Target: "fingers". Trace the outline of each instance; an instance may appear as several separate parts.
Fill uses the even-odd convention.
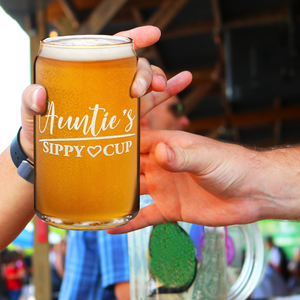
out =
[[[159,143],[156,147],[155,152],[155,158],[158,164],[163,168],[168,171],[175,172],[182,172],[199,173],[199,165],[198,161],[199,155],[198,151],[195,149],[182,149],[184,148],[170,146],[163,143]]]
[[[150,66],[149,62],[144,58],[139,58],[136,75],[131,89],[131,93],[132,97],[136,98],[140,98],[145,94],[153,90],[158,91],[163,91],[166,89],[166,85],[167,81],[166,76],[162,70],[158,67],[154,66]]]
[[[149,164],[149,156],[154,153],[155,160],[159,166],[168,171],[175,172],[188,172],[200,175],[200,173],[206,171],[207,168],[212,166],[218,159],[217,155],[219,146],[219,143],[215,141],[202,136],[180,131],[147,130],[141,132],[140,161],[140,172],[144,175],[147,171],[147,164]]]
[[[159,92],[164,92],[167,86],[167,79],[165,73],[159,67],[151,65],[151,67],[149,63],[145,58],[139,58],[136,76],[134,82],[132,86],[131,93],[132,97],[137,98],[141,97],[153,90]]]
[[[167,78],[163,70],[157,66],[151,65],[152,72],[153,76],[151,85],[147,92],[148,93],[152,91],[163,92],[167,87]]]
[[[187,71],[182,72],[171,78],[168,82],[165,73],[159,67],[151,65],[151,67],[149,63],[146,59],[140,57],[135,79],[131,89],[131,93],[132,97],[137,98],[141,97],[141,118],[148,112],[159,104],[180,92],[189,85],[192,79],[191,73]]]
[[[140,146],[141,160],[142,158],[142,154],[147,154],[150,152],[154,152],[155,149],[158,143],[162,142],[167,143],[173,146],[187,147],[188,146],[194,141],[189,137],[194,137],[194,135],[182,131],[168,130],[142,130],[141,133]]]
[[[129,232],[143,228],[153,225],[161,223],[166,222],[166,220],[160,212],[156,205],[154,204],[150,204],[150,205],[141,209],[138,214],[136,218],[131,221],[127,224],[121,227],[114,229],[107,230],[105,231],[111,234],[120,234]]]
[[[191,173],[197,176],[203,176],[207,175],[215,170],[222,163],[222,159],[220,155],[224,155],[224,153],[220,153],[218,144],[217,146],[213,140],[210,144],[202,143],[195,144],[186,148],[182,147],[178,147],[172,146],[162,143],[157,144],[154,155],[155,155],[155,159],[158,165],[164,169],[171,172],[186,172]]]
[[[191,73],[187,71],[183,71],[175,76],[169,80],[168,79],[167,85],[164,91],[159,92],[154,90],[149,93],[145,95],[141,98],[141,117],[143,116],[156,106],[182,91],[184,89],[191,83],[192,79],[192,75]],[[161,76],[161,73],[160,75],[157,76]]]
[[[138,98],[144,95],[148,89],[151,84],[152,80],[152,71],[149,63],[146,59],[142,58],[139,58],[138,62],[137,71],[131,90],[131,96],[134,98]]]
[[[138,27],[127,31],[120,32],[115,35],[120,36],[124,36],[133,39],[135,49],[137,49],[145,47],[152,45],[158,41],[161,35],[160,29],[157,27],[149,25],[145,26]]]
[[[145,176],[145,174],[144,173],[140,173],[140,195],[143,195],[148,194],[148,189],[147,182]]]
[[[189,85],[192,79],[192,76],[190,72],[183,72],[175,76],[167,82],[166,76],[162,70],[155,66],[150,66],[148,62],[144,59],[140,58],[138,64],[137,74],[131,90],[132,97],[137,98],[146,97],[141,100],[141,117],[142,117],[153,108],[164,101],[180,92]],[[135,49],[146,47],[152,45],[158,41],[161,35],[159,28],[149,25],[147,26],[143,26],[130,30],[117,33],[118,36],[126,36],[132,38],[134,41],[134,45]]]

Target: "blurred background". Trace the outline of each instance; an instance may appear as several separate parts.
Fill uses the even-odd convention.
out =
[[[300,142],[300,0],[253,0],[249,1],[229,0],[0,0],[0,151],[4,150],[10,143],[20,125],[19,110],[22,92],[31,82],[31,68],[38,49],[39,40],[52,35],[87,34],[111,34],[138,26],[149,24],[159,27],[162,32],[161,40],[153,46],[138,52],[138,56],[144,56],[152,63],[162,68],[169,78],[181,71],[188,70],[193,73],[193,80],[190,86],[179,95],[185,106],[187,114],[191,121],[187,131],[226,141],[243,144],[248,147],[261,148],[295,145]],[[289,261],[296,261],[300,245],[300,224],[296,222],[268,220],[258,223],[264,237],[271,236],[275,244],[283,249]],[[28,253],[33,253],[33,240],[29,246],[16,241],[8,249],[32,249]],[[64,238],[66,232],[52,229],[57,235],[56,245]]]

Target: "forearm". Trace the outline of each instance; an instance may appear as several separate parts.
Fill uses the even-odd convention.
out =
[[[129,282],[119,282],[121,283],[116,283],[114,286],[115,295],[118,300],[130,300],[130,287]]]
[[[12,161],[10,155],[10,146],[0,155],[0,203],[1,207],[0,222],[0,250],[6,247],[22,230],[31,219],[34,214],[33,191],[33,185],[29,183],[18,175],[16,167]]]
[[[62,254],[57,254],[57,257],[55,262],[56,270],[60,278],[63,278],[64,274],[64,264]]]
[[[4,277],[7,279],[20,279],[20,280],[24,278],[25,274],[23,270],[19,270],[17,274],[13,274],[5,275]]]
[[[300,220],[300,148],[286,148],[271,151],[261,152],[260,157],[261,155],[260,175],[256,181],[257,183],[257,192],[255,197],[260,200],[261,205],[260,210],[260,219],[272,219],[295,220]]]

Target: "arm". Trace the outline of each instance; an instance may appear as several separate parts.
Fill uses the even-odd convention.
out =
[[[64,272],[64,258],[62,253],[58,252],[57,255],[55,262],[55,264],[56,270],[60,278],[63,278]]]
[[[17,276],[17,280],[18,279],[22,280],[25,276],[25,270],[22,266],[22,268],[18,268]]]
[[[0,220],[0,235],[1,233],[0,246],[1,250],[14,240],[34,215],[33,197],[34,193],[33,185],[21,178],[17,173],[16,167],[12,161],[10,154],[10,145],[0,156],[0,191],[1,189],[0,201],[2,209]],[[23,129],[21,130],[20,139],[23,150],[30,160],[33,161],[33,115],[43,112],[45,105],[46,93],[44,89],[39,86],[32,85],[25,90],[22,96],[22,102],[21,113]]]
[[[141,143],[141,194],[150,194],[156,203],[141,210],[138,216],[131,222],[123,227],[107,231],[111,233],[123,233],[166,221],[182,221],[210,226],[222,226],[234,224],[245,224],[264,219],[277,219],[300,220],[300,148],[288,148],[269,151],[255,151],[236,145],[220,142],[204,137],[183,132],[153,131],[142,132]]]
[[[34,195],[33,186],[20,177],[10,157],[9,146],[0,156],[0,202],[1,206],[0,227],[0,250],[6,247],[21,231],[31,219],[34,215],[34,210],[33,199]],[[141,117],[154,107],[185,88],[191,81],[191,74],[188,72],[182,72],[167,82],[166,76],[162,70],[157,67],[152,66],[144,59],[139,59],[137,73],[131,91],[132,97],[141,97]],[[20,136],[22,149],[33,162],[33,116],[43,113],[45,109],[46,97],[46,91],[41,85],[31,85],[24,90],[21,109],[22,128]],[[152,26],[144,26],[126,32],[118,33],[121,35],[125,35],[134,39],[136,49],[149,46],[158,41],[160,37],[160,30]]]
[[[24,278],[25,274],[25,272],[24,268],[18,268],[17,271],[17,273],[11,274],[13,273],[7,274],[4,272],[4,278],[7,279],[18,279],[20,280]]]
[[[116,283],[114,286],[115,295],[118,300],[130,300],[130,286],[129,282],[123,282],[119,283]]]
[[[10,146],[0,155],[0,188],[1,192],[0,197],[1,208],[0,227],[1,236],[0,243],[0,250],[2,250],[13,240],[14,240],[34,215],[33,198],[33,185],[21,178],[17,173],[16,168],[11,159],[10,154]]]

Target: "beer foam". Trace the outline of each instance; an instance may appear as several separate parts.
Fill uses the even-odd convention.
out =
[[[75,35],[73,36],[67,36],[48,38],[41,41],[40,50],[38,55],[43,57],[48,58],[66,61],[94,61],[109,60],[125,58],[136,56],[132,40],[130,38],[117,36],[95,35]]]

